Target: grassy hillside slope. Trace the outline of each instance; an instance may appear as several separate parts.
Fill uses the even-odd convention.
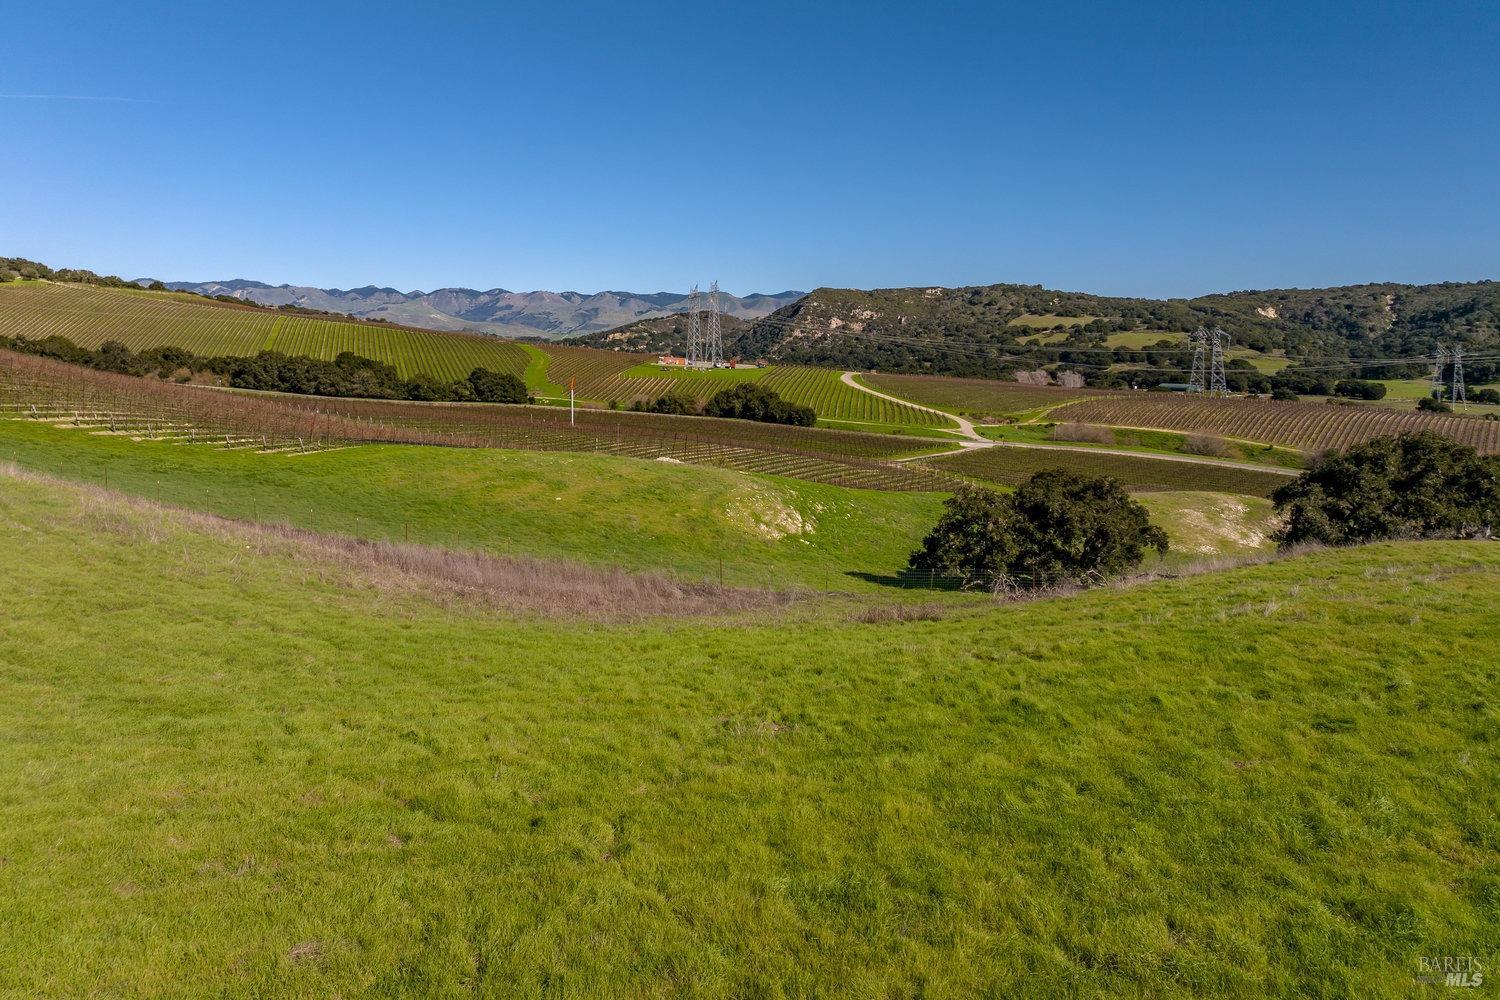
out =
[[[887,589],[873,582],[896,574],[939,516],[939,495],[855,489],[707,467],[568,453],[375,445],[304,454],[267,454],[91,434],[30,421],[0,420],[0,457],[26,469],[111,488],[143,498],[240,520],[271,522],[363,538],[407,541],[676,575],[746,586],[792,586],[876,593]],[[1266,501],[1201,492],[1144,493],[1139,499],[1174,539],[1168,565],[1190,561],[1205,552],[1242,555],[1265,547]]]
[[[374,445],[303,455],[272,455],[98,435],[26,421],[0,420],[0,456],[31,469],[237,519],[284,521],[313,530],[579,561],[593,565],[672,572],[693,580],[718,579],[721,565],[726,583],[873,590],[850,571],[882,576],[896,572],[936,518],[941,500],[932,494],[857,490],[699,466],[591,455],[485,449]]]
[[[1226,329],[1236,346],[1257,352],[1330,357],[1403,357],[1428,354],[1439,344],[1463,344],[1467,353],[1500,347],[1500,281],[1424,285],[1374,284],[1330,288],[1247,291],[1172,300],[1101,296],[1010,284],[953,288],[819,289],[759,320],[725,347],[745,356],[764,356],[783,361],[853,368],[955,375],[998,375],[1027,364],[1016,359],[1017,349],[1044,341],[1051,350],[1033,354],[1033,358],[1056,358],[1060,349],[1097,350],[1119,334],[1146,333],[1155,341],[1208,325]]]
[[[924,466],[994,484],[1017,486],[1042,470],[1062,467],[1089,476],[1107,476],[1118,480],[1131,492],[1175,491],[1188,490],[1230,493],[1256,497],[1268,496],[1274,489],[1291,481],[1289,474],[1220,463],[1179,461],[1144,455],[1113,454],[1098,450],[999,446],[981,449],[972,449],[921,461]]]
[[[1500,894],[1497,729],[1500,547],[1484,543],[1403,544],[1324,553],[1225,574],[952,615],[945,621],[866,625],[810,608],[731,628],[700,621],[606,628],[510,619],[387,589],[153,515],[82,502],[66,489],[9,481],[0,492],[0,519],[14,528],[0,554],[0,774],[0,992],[28,996],[368,995],[678,995],[1411,996],[1418,955],[1473,955],[1493,969]]]
[[[519,345],[484,336],[440,332],[312,316],[209,301],[192,295],[45,282],[0,283],[0,335],[38,339],[55,334],[92,349],[109,340],[119,340],[136,351],[161,346],[177,346],[205,356],[252,355],[264,349],[331,359],[344,350],[394,365],[404,378],[422,372],[447,381],[467,376],[477,366],[524,376],[529,356]]]
[[[55,335],[92,349],[109,340],[119,340],[134,350],[174,345],[204,356],[252,355],[264,349],[331,359],[346,350],[394,365],[403,377],[424,373],[445,380],[464,378],[477,366],[522,377],[534,393],[554,397],[564,395],[569,378],[576,378],[579,399],[627,404],[675,391],[705,399],[720,388],[746,378],[761,380],[788,399],[813,406],[823,418],[837,421],[927,427],[951,423],[939,415],[877,398],[840,383],[838,371],[783,366],[751,371],[698,373],[659,372],[652,357],[581,348],[524,345],[487,336],[424,330],[306,315],[212,301],[186,294],[37,281],[0,283],[0,335],[36,340]]]

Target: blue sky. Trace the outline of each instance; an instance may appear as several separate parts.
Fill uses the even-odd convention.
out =
[[[0,252],[128,275],[198,280],[245,276],[274,282],[654,291],[717,279],[729,290],[1018,282],[1116,294],[1181,295],[1240,288],[1500,278],[1500,14],[1492,3],[1302,3],[1235,4],[609,4],[24,4],[6,9],[0,53]]]

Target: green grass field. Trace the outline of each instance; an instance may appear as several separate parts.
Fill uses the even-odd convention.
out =
[[[84,347],[95,348],[107,340],[119,340],[134,350],[173,345],[204,356],[252,355],[264,349],[331,359],[344,350],[394,365],[403,376],[424,373],[447,380],[465,377],[478,366],[523,376],[530,357],[520,345],[485,336],[411,329],[222,304],[187,295],[45,282],[0,284],[0,335],[37,339],[58,334]]]
[[[1274,564],[1024,604],[950,610],[944,620],[860,624],[839,600],[744,618],[605,626],[510,616],[375,584],[341,568],[53,486],[10,479],[1,485],[0,616],[0,992],[16,996],[751,996],[1412,997],[1419,955],[1472,955],[1494,969],[1500,902],[1500,714],[1500,548],[1490,543],[1408,543],[1312,554]]]
[[[0,460],[12,460],[26,468],[232,518],[287,523],[317,531],[418,542],[677,574],[689,580],[718,580],[721,569],[726,583],[879,591],[853,572],[885,577],[899,570],[937,516],[940,499],[930,494],[857,490],[706,467],[594,455],[373,444],[305,455],[271,455],[98,435],[21,420],[0,420]]]
[[[381,444],[281,455],[99,432],[0,418],[0,734],[0,997],[857,996],[1412,996],[1421,955],[1500,957],[1500,709],[1500,548],[1491,542],[1387,544],[1211,570],[1206,560],[1270,559],[1274,472],[1098,452],[996,448],[919,461],[1005,487],[1056,465],[1122,478],[1172,541],[1154,579],[1013,604],[898,577],[940,510],[941,494],[885,492],[615,455]],[[1187,402],[988,383],[983,401],[1031,416],[1121,407],[1169,422]],[[835,372],[786,366],[761,372],[833,411],[898,418],[905,408],[854,410]],[[316,400],[316,406],[400,421],[565,413]],[[1357,414],[1321,405],[1255,411],[1320,434]],[[540,560],[510,567],[504,596],[468,576],[473,553]],[[979,398],[969,380],[911,378],[910,389],[949,401]],[[1119,431],[1118,444],[1165,451],[1182,447],[1183,431]],[[553,354],[515,344],[529,381],[556,379]],[[383,563],[358,539],[445,546]],[[790,599],[700,585],[791,590]],[[644,414],[588,414],[604,420],[672,421]],[[656,576],[635,586],[609,573],[622,569]],[[1051,433],[1040,421],[1000,433]]]
[[[1173,349],[1186,352],[1188,345],[1188,335],[1182,332],[1156,331],[1131,331],[1108,335],[1103,342],[1110,347],[1121,347],[1138,350],[1155,347],[1164,341],[1170,342]],[[1274,354],[1267,354],[1241,346],[1231,346],[1228,352],[1229,360],[1243,359],[1248,361],[1259,371],[1265,374],[1272,374],[1285,368],[1291,363],[1288,359]],[[1185,352],[1182,357],[1182,363],[1187,364],[1190,359]],[[1130,366],[1119,366],[1122,370]]]
[[[0,461],[11,460],[24,468],[234,519],[291,524],[305,529],[367,538],[399,540],[676,575],[745,586],[775,584],[876,594],[888,589],[879,582],[895,575],[938,517],[941,497],[931,494],[853,489],[714,468],[570,453],[369,445],[303,455],[273,455],[100,435],[24,420],[0,420]],[[1249,539],[1245,545],[1214,548],[1212,554],[1244,554],[1263,549],[1264,501],[1241,495],[1232,511],[1209,493],[1143,494],[1141,500],[1180,547],[1168,560],[1176,566],[1208,551],[1195,538]],[[1189,489],[1178,479],[1161,488]],[[1179,513],[1194,506],[1209,513]]]
[[[545,352],[532,344],[518,344],[526,354],[527,362],[522,377],[531,393],[543,397],[557,398],[566,398],[567,388],[552,382],[547,378],[547,370],[552,358]]]
[[[1293,480],[1288,474],[1211,462],[1192,462],[1153,457],[1149,454],[1129,455],[1109,453],[1101,450],[999,446],[973,449],[923,460],[924,465],[991,484],[1015,487],[1043,469],[1061,468],[1092,476],[1108,476],[1117,479],[1131,492],[1182,491],[1222,492],[1265,497],[1273,488]]]
[[[1247,360],[1262,374],[1272,375],[1288,367],[1291,363],[1290,359],[1272,354],[1267,354],[1245,348],[1233,347],[1228,352],[1228,360],[1243,359]]]
[[[1068,326],[1080,326],[1090,322],[1096,317],[1088,316],[1071,316],[1051,314],[1023,314],[1007,322],[1009,326],[1020,327],[1042,330],[1048,330],[1059,323]]]
[[[1404,409],[1415,409],[1417,401],[1430,395],[1432,382],[1428,379],[1404,379],[1402,380],[1377,380],[1387,387],[1387,395],[1381,400],[1377,401],[1372,405],[1385,406]],[[1465,403],[1456,407],[1456,412],[1472,416],[1482,416],[1488,414],[1500,415],[1500,404]],[[1468,391],[1470,396],[1481,386],[1471,386]]]
[[[1018,339],[1018,343],[1034,346],[1042,346],[1062,343],[1066,341],[1069,335],[1066,331],[1049,331],[1022,336]]]
[[[1146,330],[1115,333],[1107,336],[1104,342],[1107,347],[1122,347],[1132,349],[1143,349],[1154,346],[1163,341],[1169,341],[1174,348],[1182,348],[1186,342],[1186,335],[1180,332]]]
[[[982,424],[975,427],[981,435],[992,440],[1025,443],[1048,444],[1097,449],[1128,450],[1148,455],[1182,455],[1199,457],[1189,444],[1189,435],[1179,432],[1126,428],[1109,428],[1113,440],[1098,442],[1069,440],[1066,428],[1059,433],[1057,421],[1039,420],[1025,423]],[[1237,462],[1249,462],[1281,468],[1302,468],[1306,461],[1302,453],[1293,449],[1231,441],[1220,438],[1225,453],[1221,458]],[[1066,410],[1056,413],[1057,418],[1066,417]]]
[[[1429,396],[1432,390],[1432,382],[1427,379],[1387,379],[1389,380],[1376,380],[1387,388],[1387,394],[1382,401],[1415,400]]]

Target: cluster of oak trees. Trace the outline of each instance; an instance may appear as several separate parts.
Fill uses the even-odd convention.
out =
[[[979,488],[964,488],[946,501],[941,519],[909,559],[910,570],[959,578],[965,587],[1002,591],[1090,585],[1136,568],[1150,551],[1167,552],[1167,538],[1117,481],[1058,469],[1040,472],[1008,494]],[[1389,539],[1489,538],[1500,519],[1500,460],[1428,431],[1376,439],[1321,458],[1310,470],[1270,494],[1282,522],[1274,537],[1282,548],[1311,544],[1342,546]]]
[[[816,421],[816,412],[812,407],[784,400],[775,391],[753,383],[742,383],[717,393],[700,407],[694,398],[679,394],[667,394],[649,403],[637,403],[633,409],[657,413],[719,417],[798,426],[813,426]]]

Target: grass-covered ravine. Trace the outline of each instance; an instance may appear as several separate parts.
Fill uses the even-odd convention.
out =
[[[671,573],[689,580],[720,580],[739,585],[878,590],[866,577],[887,577],[904,567],[908,554],[937,516],[941,498],[931,494],[855,490],[714,468],[607,456],[491,449],[364,445],[317,453],[274,455],[100,434],[24,420],[0,420],[0,457],[30,470],[121,490],[135,496],[240,520],[283,522],[316,531],[585,562],[591,565]]]
[[[100,434],[28,420],[0,420],[0,457],[26,469],[228,518],[290,525],[315,531],[583,563],[737,585],[885,593],[940,512],[941,496],[933,494],[851,489],[727,470],[595,455],[367,444],[308,454],[270,454]],[[1173,540],[1165,561],[1171,567],[1212,555],[1239,556],[1267,549],[1269,503],[1258,498],[1205,492],[1145,493],[1139,498]]]
[[[19,996],[1153,996],[1412,996],[1420,955],[1472,955],[1493,969],[1500,909],[1500,717],[1500,547],[1488,542],[1405,543],[1316,552],[1259,566],[1026,603],[949,609],[939,620],[861,624],[842,599],[741,615],[614,625],[508,615],[450,596],[441,601],[164,513],[31,479],[0,478],[0,622],[0,993]]]

